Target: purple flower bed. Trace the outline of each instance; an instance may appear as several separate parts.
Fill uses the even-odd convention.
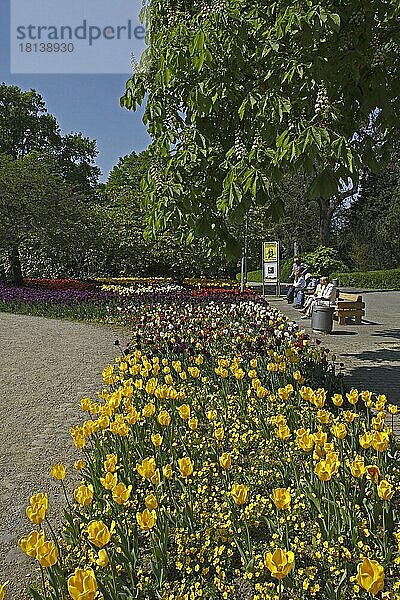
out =
[[[35,303],[58,304],[63,304],[70,305],[90,302],[95,303],[109,302],[116,299],[115,294],[99,290],[49,290],[27,287],[17,287],[9,285],[0,284],[0,302],[9,303],[19,302],[20,303]]]

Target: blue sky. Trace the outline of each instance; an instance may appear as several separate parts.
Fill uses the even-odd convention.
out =
[[[14,0],[0,0],[0,81],[27,89],[34,88],[43,96],[49,112],[57,118],[63,133],[72,131],[81,132],[86,136],[97,140],[99,153],[97,163],[103,174],[101,179],[105,180],[110,170],[117,162],[119,157],[128,154],[133,150],[139,152],[147,147],[150,141],[142,121],[142,110],[134,112],[120,108],[119,99],[124,90],[129,74],[121,75],[18,75],[10,74],[10,3]]]

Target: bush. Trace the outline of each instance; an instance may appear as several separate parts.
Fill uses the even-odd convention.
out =
[[[339,281],[339,285],[348,287],[377,289],[387,289],[400,290],[400,269],[392,269],[390,270],[358,272],[340,272],[335,274],[335,276]]]
[[[334,272],[341,272],[346,270],[346,265],[338,258],[338,251],[332,248],[323,246],[319,246],[315,251],[308,253],[301,257],[303,261],[309,265],[313,274],[323,275],[324,274],[330,275]]]

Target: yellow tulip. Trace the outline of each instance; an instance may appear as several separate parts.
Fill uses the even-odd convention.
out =
[[[226,452],[225,452],[220,456],[219,461],[219,463],[222,468],[227,470],[231,468],[232,461],[230,453]]]
[[[193,464],[190,457],[185,457],[183,458],[178,460],[179,470],[180,472],[183,477],[188,477],[192,475],[194,469]]]
[[[99,550],[96,561],[96,564],[101,567],[105,567],[109,564],[109,560],[107,552],[105,549],[100,549],[102,550]]]
[[[106,524],[101,521],[96,521],[94,520],[89,523],[86,530],[88,537],[89,541],[98,548],[102,548],[109,543],[110,539],[115,527],[114,521],[109,529]]]
[[[163,426],[169,426],[169,425],[171,421],[171,417],[169,413],[165,410],[164,410],[160,412],[158,416],[158,422]]]
[[[334,394],[333,398],[332,396],[332,401],[334,405],[338,407],[342,405],[343,403],[343,396],[340,394]]]
[[[340,440],[345,438],[347,434],[347,429],[345,424],[343,423],[339,423],[332,426],[331,430],[332,434]]]
[[[36,558],[37,553],[37,549],[45,542],[45,534],[44,530],[39,530],[41,531],[33,530],[28,537],[20,539],[18,544],[22,551],[32,558]]]
[[[224,437],[225,433],[223,428],[222,427],[218,427],[220,428],[215,429],[214,433],[214,437],[215,437],[217,441],[221,441]]]
[[[150,402],[151,403],[146,404],[143,409],[142,412],[143,416],[147,418],[151,418],[155,413],[155,406],[154,404]]]
[[[9,581],[4,582],[6,583],[0,584],[0,600],[4,600],[5,594],[5,587],[8,585]]]
[[[177,408],[179,415],[183,420],[188,420],[190,417],[191,410],[189,405],[185,404],[183,404]]]
[[[127,411],[126,417],[125,417],[127,422],[131,425],[135,425],[138,421],[140,417],[139,413],[138,412],[135,407],[130,407]]]
[[[362,563],[358,565],[356,580],[361,587],[374,596],[384,588],[384,568],[376,561],[364,558]]]
[[[127,488],[124,483],[120,482],[112,489],[112,495],[113,499],[117,504],[122,505],[127,502],[130,496],[132,488],[132,485],[129,485]]]
[[[64,480],[64,479],[66,475],[66,469],[64,465],[60,463],[59,463],[52,466],[50,472],[52,477],[57,480]]]
[[[91,484],[87,485],[83,483],[75,489],[74,494],[74,498],[80,506],[88,506],[92,503],[94,494],[94,490]]]
[[[136,515],[137,521],[140,528],[146,531],[150,530],[155,524],[157,520],[157,515],[155,510],[151,510],[151,511],[146,508],[143,512],[138,512]]]
[[[158,502],[156,496],[152,493],[145,498],[145,502],[146,506],[149,510],[153,510],[157,509],[158,505]]]
[[[275,505],[278,510],[290,508],[291,499],[290,490],[286,488],[277,488],[273,490],[272,499]]]
[[[78,459],[74,464],[74,469],[78,471],[83,470],[85,467],[85,463],[82,459]]]
[[[197,430],[198,426],[198,419],[195,417],[193,417],[188,420],[188,424],[189,428],[193,431]]]
[[[43,568],[49,568],[56,564],[58,559],[58,553],[57,548],[53,541],[46,541],[38,547],[36,557],[38,561]]]
[[[100,482],[105,489],[107,490],[111,490],[116,486],[118,482],[116,473],[107,472],[104,478],[100,478]]]
[[[362,457],[357,456],[350,466],[350,469],[353,476],[357,478],[361,478],[366,472],[366,468],[364,462],[364,458]]]
[[[376,451],[380,452],[384,452],[388,449],[390,439],[389,438],[389,433],[385,432],[376,431],[372,434],[371,445]]]
[[[283,549],[277,548],[272,555],[271,551],[264,554],[264,563],[267,568],[271,573],[272,577],[281,580],[287,576],[293,568],[294,562],[294,553]]]
[[[151,436],[151,440],[154,446],[156,447],[160,447],[162,443],[163,439],[161,435],[159,434],[154,434]]]
[[[117,469],[118,458],[116,454],[107,454],[105,459],[103,463],[104,469],[107,472],[114,473]]]
[[[368,478],[377,483],[380,475],[380,468],[375,465],[367,465],[366,470]]]
[[[73,600],[94,600],[97,592],[97,584],[94,572],[91,568],[87,568],[83,569],[77,568],[74,573],[68,579],[68,592]]]
[[[383,479],[377,488],[378,494],[380,498],[387,501],[391,500],[395,492],[391,483],[390,483],[386,480]]]
[[[154,457],[150,457],[152,458],[147,458],[142,461],[142,463],[136,465],[136,468],[140,476],[144,479],[151,480],[151,479],[154,475],[156,470],[156,465]]]
[[[357,404],[359,397],[359,393],[357,389],[351,389],[349,393],[346,393],[346,397],[349,403],[353,405]]]
[[[172,465],[165,465],[163,468],[163,476],[167,479],[171,479],[173,475],[173,472]]]
[[[240,506],[245,504],[247,500],[248,496],[248,489],[245,485],[241,484],[234,483],[232,486],[231,491],[231,495],[235,503]]]

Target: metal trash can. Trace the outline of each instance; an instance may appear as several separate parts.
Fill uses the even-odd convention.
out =
[[[311,320],[311,326],[313,330],[328,333],[332,333],[333,323],[333,317],[335,308],[336,307],[322,304],[315,304],[313,308]]]

